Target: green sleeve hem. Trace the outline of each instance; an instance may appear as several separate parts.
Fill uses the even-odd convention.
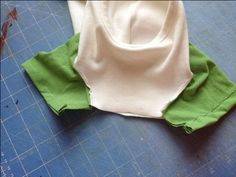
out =
[[[224,100],[211,111],[204,115],[200,116],[196,119],[186,122],[186,123],[183,128],[184,128],[185,132],[189,134],[201,128],[212,124],[216,122],[232,108],[236,105],[236,89],[234,89]]]
[[[187,123],[179,124],[174,124],[169,121],[168,122],[168,118],[166,118],[166,121],[175,127],[180,127],[182,126],[186,133],[189,134],[190,134],[197,130],[202,128],[213,124],[216,122],[232,108],[236,105],[236,89],[234,89],[233,91],[226,96],[224,100],[217,105],[214,109],[206,114],[202,115],[197,118],[186,122]]]

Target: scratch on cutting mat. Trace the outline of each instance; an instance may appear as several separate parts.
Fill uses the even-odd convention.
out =
[[[9,28],[12,26],[12,22],[15,20],[17,20],[17,11],[15,7],[13,10],[9,12],[6,19],[1,28],[1,33],[0,50],[2,55],[2,51],[4,47],[4,45],[6,41]]]

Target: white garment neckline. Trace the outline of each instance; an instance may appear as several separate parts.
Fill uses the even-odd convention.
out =
[[[105,6],[107,3],[107,1],[101,1],[101,2],[98,6],[100,13],[96,14],[98,15],[98,19],[100,20],[103,27],[104,33],[108,34],[106,35],[107,39],[114,45],[120,48],[128,49],[133,50],[137,49],[137,50],[149,48],[148,47],[154,43],[157,43],[162,41],[168,34],[169,30],[168,25],[169,27],[169,23],[168,19],[172,17],[170,17],[170,12],[174,13],[175,3],[176,5],[175,1],[168,1],[168,5],[164,20],[161,26],[161,28],[157,34],[150,42],[143,44],[129,44],[118,40],[112,33],[108,26],[109,24],[105,22],[108,21],[104,19],[108,18],[104,12],[106,12]]]

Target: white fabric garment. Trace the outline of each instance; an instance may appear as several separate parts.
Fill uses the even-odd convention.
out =
[[[68,3],[69,10],[72,22],[73,28],[75,34],[80,32],[81,30],[81,26],[82,26],[84,10],[86,3],[86,1],[77,1],[73,0],[71,1],[67,1]]]
[[[99,109],[126,115],[154,118],[161,118],[163,110],[180,94],[190,81],[192,77],[189,62],[189,45],[186,21],[183,3],[180,1],[87,1],[84,11],[80,37],[80,41],[78,55],[75,60],[74,66],[85,81],[86,85],[90,88],[91,105]],[[73,25],[77,18],[75,14],[71,14]]]

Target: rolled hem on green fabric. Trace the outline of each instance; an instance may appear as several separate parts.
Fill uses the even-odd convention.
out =
[[[236,105],[236,89],[235,89],[217,106],[211,111],[204,115],[193,120],[187,121],[186,123],[182,124],[174,124],[170,122],[166,119],[166,121],[175,127],[183,127],[183,128],[187,134],[190,134],[197,130],[207,126],[211,125],[216,122],[232,108]]]
[[[90,105],[88,108],[88,104],[84,104],[84,105],[83,107],[80,103],[80,107],[79,110],[77,105],[74,106],[74,107],[70,104],[71,105],[66,105],[59,110],[57,112],[54,108],[50,107],[54,113],[58,116],[59,116],[65,112],[65,111],[80,110],[80,109],[85,110],[92,110],[92,108]],[[69,108],[70,109],[67,108],[68,106]]]

